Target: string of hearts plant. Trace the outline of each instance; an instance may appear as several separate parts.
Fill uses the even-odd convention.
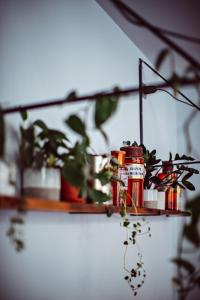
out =
[[[123,218],[119,225],[125,229],[125,239],[123,242],[124,248],[125,246],[123,259],[124,279],[132,291],[134,296],[137,296],[139,288],[140,290],[145,283],[146,275],[146,271],[144,267],[143,256],[141,252],[138,240],[141,236],[147,236],[151,237],[151,230],[149,221],[144,218],[140,220],[135,221],[128,215],[127,210],[126,200],[127,196],[127,192],[124,186],[124,182],[117,176],[118,172],[117,172],[119,165],[118,160],[113,156],[110,161],[110,171],[112,174],[111,180],[119,182],[119,197],[121,202],[120,211],[120,216]],[[130,249],[132,249],[132,253],[136,252],[136,257],[135,255],[136,260],[132,265],[127,262],[128,251],[129,253]],[[134,199],[130,196],[132,202],[132,206],[136,212],[134,213],[137,217],[138,213],[137,208],[134,203]],[[113,212],[111,207],[106,214],[110,217]]]

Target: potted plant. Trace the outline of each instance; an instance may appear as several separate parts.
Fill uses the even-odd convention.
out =
[[[21,162],[23,173],[22,179],[23,183],[23,191],[24,195],[42,198],[52,200],[60,200],[60,170],[61,156],[60,151],[69,149],[66,144],[68,140],[64,133],[60,131],[54,129],[48,128],[46,124],[41,120],[37,120],[25,128],[22,126],[20,127],[21,133],[21,143],[20,150]]]
[[[12,196],[16,194],[15,179],[15,170],[14,166],[8,163],[4,157],[5,136],[5,125],[3,115],[1,112],[1,107],[0,109],[0,194]]]

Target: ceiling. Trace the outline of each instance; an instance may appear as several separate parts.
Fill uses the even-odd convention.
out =
[[[122,0],[126,4],[152,24],[163,28],[191,36],[200,38],[200,19],[199,15],[200,7],[200,0],[167,0],[169,1],[161,0]],[[115,22],[134,43],[146,56],[153,64],[159,52],[159,51],[167,46],[146,29],[130,24],[119,12],[109,0],[96,0],[99,4],[110,16]],[[170,38],[196,59],[200,62],[200,45],[191,43],[175,38]],[[183,69],[187,64],[186,62],[176,55],[176,66],[179,71]]]

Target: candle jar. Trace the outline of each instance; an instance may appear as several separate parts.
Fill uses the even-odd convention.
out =
[[[127,206],[131,206],[135,205],[137,207],[143,207],[144,205],[144,196],[143,198],[144,190],[144,165],[143,148],[139,146],[124,146],[119,149],[126,152],[125,161],[125,166],[127,167],[128,173],[128,184],[126,202]]]
[[[165,209],[168,210],[177,210],[177,187],[172,187],[171,184],[176,180],[177,176],[177,175],[173,173],[173,166],[172,161],[163,161],[162,166],[162,173],[158,174],[158,177],[163,181],[167,183],[163,189],[165,190]],[[162,187],[161,188],[162,190]]]

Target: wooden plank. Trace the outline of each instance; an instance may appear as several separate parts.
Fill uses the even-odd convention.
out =
[[[115,207],[111,205],[81,203],[69,202],[55,201],[37,198],[25,197],[24,200],[26,209],[31,211],[52,212],[58,212],[75,213],[101,214],[105,214],[109,208],[115,213],[120,213],[120,207]],[[132,215],[145,216],[154,216],[163,215],[172,216],[170,215],[179,216],[188,216],[192,215],[188,212],[174,211],[144,208],[137,208],[137,212],[133,207],[127,207],[127,213]],[[0,209],[18,209],[20,204],[20,198],[16,197],[12,197],[0,195]]]

